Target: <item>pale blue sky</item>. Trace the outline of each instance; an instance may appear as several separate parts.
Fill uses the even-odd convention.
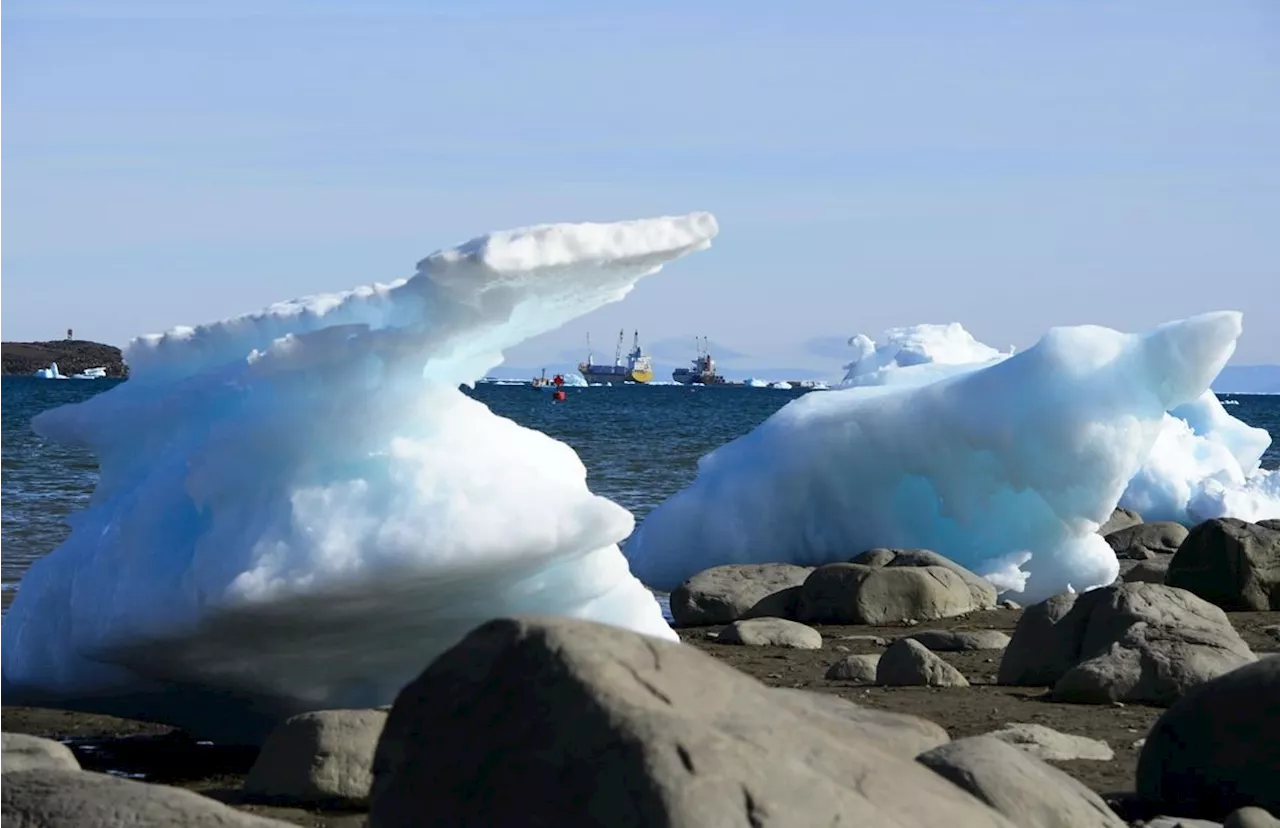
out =
[[[281,299],[405,276],[422,255],[486,231],[545,221],[618,219],[705,209],[716,213],[723,229],[714,247],[646,281],[627,300],[515,350],[508,365],[535,366],[580,349],[588,329],[602,346],[624,325],[654,343],[702,334],[744,355],[726,367],[839,372],[838,337],[918,322],[960,321],[988,344],[1026,346],[1050,325],[1092,322],[1133,330],[1205,310],[1242,308],[1247,326],[1236,363],[1280,362],[1280,2],[770,2],[283,2],[231,0],[210,3],[10,0],[3,5],[3,338],[55,339],[70,325],[83,337],[121,343],[134,334],[219,318]]]

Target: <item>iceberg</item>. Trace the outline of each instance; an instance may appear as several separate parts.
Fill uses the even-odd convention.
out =
[[[696,572],[719,564],[781,562],[814,565],[845,560],[876,546],[930,548],[1034,602],[1066,589],[1083,590],[1112,582],[1118,573],[1117,557],[1097,532],[1161,438],[1168,411],[1198,402],[1234,350],[1243,322],[1239,312],[1218,312],[1167,324],[1144,334],[1126,334],[1093,325],[1051,329],[1034,347],[1012,356],[980,351],[982,365],[947,366],[941,377],[928,362],[895,366],[876,360],[869,372],[899,378],[804,396],[788,404],[754,430],[701,458],[694,482],[655,509],[625,545],[632,571],[651,587],[669,590]]]
[[[70,539],[29,569],[3,625],[3,690],[5,703],[66,707],[160,721],[224,742],[258,742],[281,717],[310,709],[384,705],[435,656],[485,620],[516,613],[550,613],[596,620],[675,640],[655,598],[630,572],[618,545],[635,525],[629,511],[587,490],[585,468],[571,447],[494,414],[459,390],[501,362],[503,349],[627,295],[636,282],[673,260],[708,247],[719,229],[711,213],[606,224],[543,225],[487,235],[424,258],[411,278],[278,304],[258,313],[135,339],[127,349],[131,380],[83,403],[48,411],[32,423],[41,436],[94,450],[102,473],[88,508],[73,517]]]
[[[1146,461],[1130,482],[1118,505],[1137,511],[1150,521],[1176,521],[1189,526],[1212,518],[1233,517],[1251,521],[1280,517],[1280,472],[1261,470],[1261,459],[1272,441],[1268,432],[1231,417],[1213,392],[1208,389],[1196,399],[1175,408],[1164,419],[1161,433]],[[915,386],[966,373],[1008,358],[1014,351],[1000,352],[975,340],[959,323],[893,328],[883,334],[879,344],[862,334],[849,339],[858,356],[848,365],[842,387],[886,385]]]
[[[845,367],[846,373],[841,387],[896,384],[900,382],[918,384],[969,370],[976,366],[1008,358],[1014,351],[1001,352],[978,341],[958,323],[926,324],[888,329],[882,334],[879,344],[864,334],[858,334],[848,341],[857,356]],[[901,369],[913,369],[904,373]]]

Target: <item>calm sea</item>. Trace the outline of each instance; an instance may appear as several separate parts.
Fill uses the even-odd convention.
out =
[[[693,479],[698,457],[753,428],[782,406],[805,392],[758,388],[690,388],[677,386],[570,388],[566,404],[552,404],[548,393],[525,386],[480,385],[471,393],[498,414],[548,434],[574,447],[586,465],[592,490],[618,502],[640,518]],[[2,489],[0,493],[0,566],[4,590],[12,590],[32,561],[52,550],[70,534],[65,517],[86,505],[97,478],[96,460],[90,453],[44,441],[31,431],[30,419],[41,411],[88,398],[114,387],[116,380],[57,382],[24,377],[4,377],[0,399],[2,411]],[[1280,396],[1238,396],[1227,411],[1245,421],[1280,436]],[[1280,467],[1280,445],[1273,444],[1263,462],[1269,468]]]

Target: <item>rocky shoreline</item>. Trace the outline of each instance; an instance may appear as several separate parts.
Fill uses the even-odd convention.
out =
[[[1132,522],[1107,534],[1120,560],[1156,564],[1090,593],[1061,595],[1025,609],[998,603],[988,584],[938,556],[919,550],[874,550],[828,567],[721,567],[695,576],[671,596],[684,645],[655,641],[613,628],[562,619],[499,620],[486,624],[427,668],[387,710],[323,711],[289,719],[260,750],[197,743],[165,727],[84,713],[4,707],[3,731],[64,741],[81,767],[174,786],[202,796],[169,805],[193,824],[379,825],[642,824],[825,825],[834,817],[870,824],[1022,825],[1027,826],[1280,826],[1256,804],[1280,815],[1280,642],[1280,525],[1215,520],[1190,530]],[[11,743],[5,743],[4,815],[27,813],[36,801],[129,809],[148,788],[64,768],[67,756]],[[34,752],[36,769],[13,775],[11,757]],[[1156,569],[1182,586],[1153,582]]]
[[[30,376],[56,362],[64,375],[71,375],[91,368],[102,367],[106,369],[106,376],[112,378],[128,378],[129,371],[119,347],[91,341],[70,339],[39,342],[0,342],[0,360],[3,364],[3,376]]]

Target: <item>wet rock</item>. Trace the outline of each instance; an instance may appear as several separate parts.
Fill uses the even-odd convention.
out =
[[[267,739],[244,784],[244,791],[251,796],[299,804],[341,801],[359,804],[367,801],[371,783],[373,755],[387,716],[385,710],[357,709],[315,711],[293,716],[278,726]]]
[[[927,630],[913,633],[905,637],[918,641],[933,652],[954,652],[980,650],[1003,650],[1008,644],[1010,640],[1009,636],[1002,632],[994,630]]]
[[[933,653],[921,643],[912,639],[901,639],[889,647],[881,657],[877,665],[876,684],[884,686],[911,686],[966,687],[970,684],[958,670]]]
[[[824,675],[827,680],[875,684],[878,664],[881,657],[878,653],[869,655],[850,655],[832,664]]]
[[[1193,529],[1171,561],[1166,578],[1166,584],[1185,589],[1224,609],[1262,611],[1280,609],[1280,530],[1231,518],[1206,521]]]
[[[986,734],[1027,752],[1041,760],[1052,761],[1067,761],[1079,759],[1101,761],[1111,761],[1114,757],[1114,752],[1106,742],[1084,737],[1060,732],[1044,726],[1032,723],[1010,723],[999,730]]]
[[[822,635],[812,628],[797,622],[779,618],[756,618],[736,621],[720,631],[717,639],[720,643],[753,646],[767,646],[800,649],[822,649]]]
[[[70,749],[62,743],[47,739],[20,733],[2,733],[0,737],[0,766],[4,773],[31,770],[80,770],[80,764]]]
[[[569,618],[497,619],[478,628],[434,662],[398,695],[376,752],[369,826],[607,825],[622,828],[658,825],[736,825],[808,826],[833,824],[987,826],[1010,827],[1013,823],[883,743],[896,728],[880,716],[876,728],[839,715],[848,705],[819,700],[816,694],[780,693],[685,645],[647,638],[619,628]],[[900,733],[911,737],[916,731],[902,724]]]
[[[1173,813],[1220,819],[1239,807],[1256,806],[1280,812],[1280,695],[1280,659],[1266,658],[1194,687],[1159,718],[1148,735],[1137,766],[1136,785],[1138,795],[1165,806]]]
[[[794,619],[801,586],[814,568],[787,564],[760,564],[756,565],[728,565],[715,567],[696,574],[672,591],[670,598],[671,613],[676,626],[703,626],[727,624],[740,619],[758,617],[777,617]]]
[[[1029,754],[998,739],[986,735],[957,740],[919,755],[917,761],[994,808],[1024,828],[1126,828],[1125,823],[1092,791],[1066,774]]]
[[[82,771],[28,770],[4,774],[0,797],[4,824],[13,828],[62,828],[72,826],[93,826],[97,828],[239,828],[289,828],[290,824],[249,814],[186,790]]]
[[[1131,583],[1098,589],[1079,595],[1058,595],[1024,612],[1002,661],[997,680],[1004,684],[1052,685],[1055,700],[1083,703],[1141,702],[1168,706],[1192,688],[1256,659],[1221,610],[1185,591],[1157,584]]]

